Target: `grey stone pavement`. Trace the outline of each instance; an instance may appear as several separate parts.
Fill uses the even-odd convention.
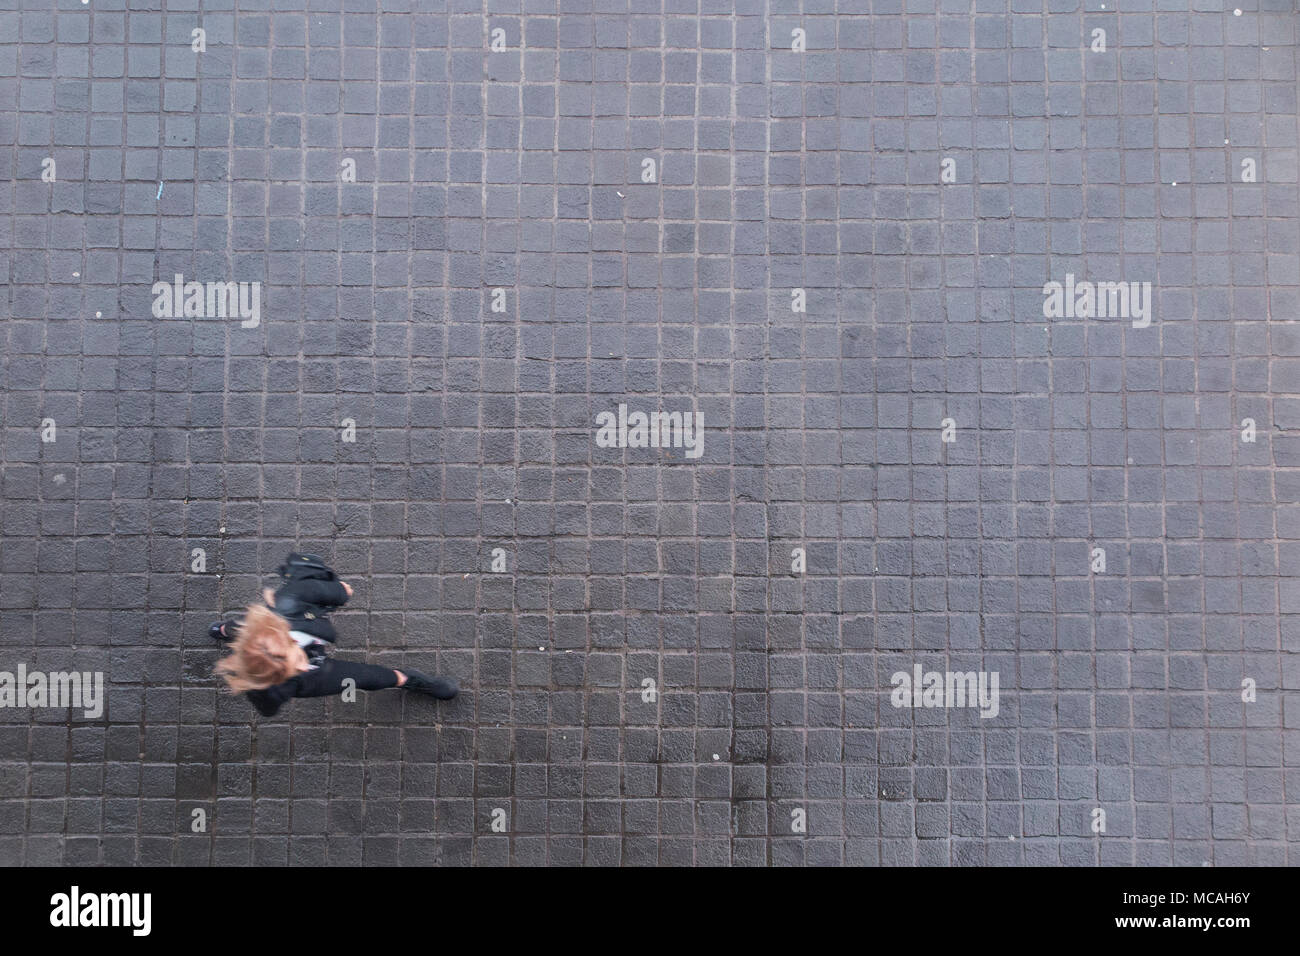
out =
[[[1209,865],[1300,862],[1300,245],[1295,0],[450,0],[0,0],[0,319],[0,670],[104,672],[107,709],[0,707],[0,864]],[[291,547],[325,554],[358,592],[339,620],[343,656],[458,675],[466,693],[443,706],[394,691],[292,703],[271,721],[217,689],[207,622],[248,602]],[[704,451],[598,445],[596,418],[619,408],[702,414]],[[156,315],[153,282],[260,282],[258,324],[235,317]],[[998,674],[998,709],[895,706],[893,674],[927,671]],[[1050,314],[1050,283],[1124,282],[1107,313]]]

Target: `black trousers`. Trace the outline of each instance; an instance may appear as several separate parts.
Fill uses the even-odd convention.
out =
[[[325,657],[317,668],[297,676],[299,687],[293,696],[302,698],[334,695],[343,691],[345,680],[352,680],[358,690],[378,690],[397,686],[397,675],[394,669],[375,665],[334,659]]]
[[[321,659],[316,668],[296,675],[289,680],[261,691],[249,691],[246,695],[263,716],[273,716],[288,699],[330,696],[343,692],[346,681],[351,680],[356,689],[375,690],[397,687],[397,673],[392,669],[376,665],[346,661],[326,657]]]

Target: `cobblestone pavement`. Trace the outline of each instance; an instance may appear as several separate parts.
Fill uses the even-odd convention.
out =
[[[1295,0],[571,0],[56,0],[0,0],[1,318],[0,670],[105,674],[103,714],[0,690],[0,864],[649,864],[1300,864],[1300,595],[1288,582],[1300,569],[1300,258]],[[294,702],[271,721],[217,689],[207,622],[248,602],[290,548],[323,553],[358,592],[339,620],[343,656],[458,675],[467,690],[450,705],[390,692]]]

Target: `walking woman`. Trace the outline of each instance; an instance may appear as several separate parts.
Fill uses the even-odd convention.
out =
[[[328,615],[349,600],[353,590],[316,556],[291,553],[278,570],[283,582],[277,590],[265,589],[264,596],[267,606],[251,605],[241,621],[221,621],[211,624],[209,634],[220,642],[231,642],[230,653],[215,666],[232,692],[245,694],[264,717],[274,716],[289,699],[336,695],[343,690],[345,680],[352,680],[357,689],[374,690],[398,687],[444,700],[455,698],[459,688],[454,680],[426,675],[410,668],[400,671],[369,664],[336,660],[326,655],[327,646],[336,642],[337,634]]]

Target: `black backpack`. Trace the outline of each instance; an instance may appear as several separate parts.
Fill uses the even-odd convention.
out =
[[[293,552],[289,554],[285,560],[277,569],[278,574],[286,580],[305,579],[319,579],[332,581],[337,580],[337,573],[331,568],[318,556]]]
[[[297,580],[312,579],[333,581],[337,580],[337,573],[324,563],[320,557],[293,552],[289,554],[283,563],[276,568],[279,575],[286,582]],[[311,619],[328,616],[330,609],[321,607],[290,594],[277,593],[274,608],[279,614],[288,618],[301,617]]]

